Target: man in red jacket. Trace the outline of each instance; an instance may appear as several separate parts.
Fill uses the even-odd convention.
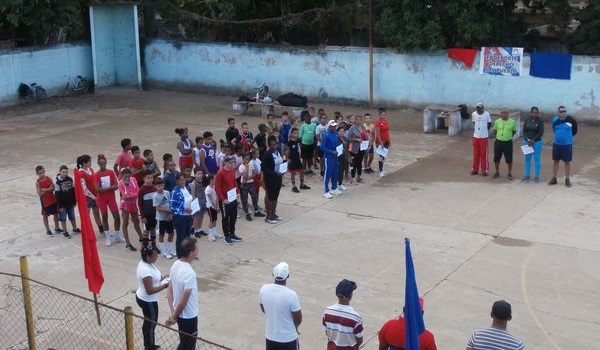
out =
[[[235,235],[235,226],[237,218],[237,214],[238,200],[240,192],[235,177],[235,163],[236,161],[234,156],[227,156],[224,160],[224,166],[217,173],[214,180],[215,188],[220,204],[222,215],[222,230],[225,237],[224,239],[226,244],[231,245],[235,242],[239,242],[243,241],[241,238]]]
[[[392,319],[386,322],[378,333],[379,341],[379,350],[397,350],[405,348],[406,335],[405,332],[405,320],[402,315],[397,318]],[[420,350],[437,350],[437,348],[433,334],[430,331],[427,330],[419,335],[419,344]],[[423,298],[420,298],[421,309],[423,313],[423,305],[424,303]]]

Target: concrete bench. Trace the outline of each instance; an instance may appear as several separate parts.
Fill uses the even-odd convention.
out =
[[[444,106],[432,105],[425,108],[423,112],[423,133],[432,133],[436,131],[436,123],[438,116],[443,117],[448,128],[448,136],[454,136],[460,133],[462,129],[462,122],[460,109],[456,106]]]
[[[276,107],[280,108],[291,109],[294,117],[299,118],[301,113],[305,108],[301,107],[283,106],[276,102],[266,103],[261,102],[239,101],[234,101],[232,105],[234,115],[244,115],[249,109],[260,108],[261,116],[265,118],[268,113],[274,113],[274,108]]]

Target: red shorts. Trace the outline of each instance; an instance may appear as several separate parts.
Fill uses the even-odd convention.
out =
[[[118,212],[118,206],[115,198],[111,198],[107,200],[104,199],[98,196],[97,198],[96,196],[96,203],[101,213],[106,213],[108,208],[109,209],[111,213]]]
[[[193,169],[194,163],[193,157],[191,156],[180,156],[178,162],[179,160],[179,167],[181,172],[183,172],[185,168],[189,167]]]

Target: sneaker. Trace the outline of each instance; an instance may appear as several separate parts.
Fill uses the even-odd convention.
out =
[[[120,237],[122,236],[118,235],[115,234],[114,238],[113,236],[113,241],[115,244],[122,243],[125,241]]]
[[[280,217],[276,214],[274,214],[272,218],[273,219],[277,221],[283,221],[283,218]]]
[[[566,178],[565,181],[565,186],[569,188],[572,186],[569,178]]]
[[[100,233],[99,231],[99,236],[101,237],[105,237],[105,232],[101,231]]]
[[[217,239],[216,235],[210,234],[208,238],[210,240],[208,241],[215,242]]]
[[[265,218],[265,222],[271,224],[277,224],[278,222],[278,221],[272,218]]]
[[[385,172],[381,171],[380,174],[380,178],[385,178],[386,176]]]
[[[70,239],[71,239],[71,235],[66,231],[62,233],[65,238]]]
[[[495,172],[492,177],[492,179],[495,179],[499,177],[500,175],[500,173],[496,172]]]
[[[51,231],[47,231],[46,233],[48,237],[53,237],[53,233]]]
[[[55,228],[55,233],[63,233],[64,231],[60,228]]]
[[[265,217],[266,215],[258,210],[254,212],[254,217]]]
[[[365,168],[362,170],[366,173],[370,173],[369,174],[373,172],[373,170],[369,167]]]
[[[230,239],[234,242],[242,242],[243,240],[242,238],[237,236],[234,234],[230,236]]]
[[[508,174],[507,177],[508,180],[511,181],[513,180],[513,178],[512,174]]]
[[[232,237],[225,237],[224,242],[226,242],[224,243],[228,245],[232,245],[234,244],[231,238]]]
[[[473,175],[477,175],[478,173],[478,171],[472,170],[470,174]]]
[[[539,177],[535,177],[534,180],[535,183],[539,183]]]
[[[553,177],[548,183],[548,185],[555,185],[557,184],[557,180],[556,177]]]
[[[530,177],[528,176],[524,176],[522,180],[523,182],[527,182],[530,181]]]
[[[105,236],[105,246],[110,247],[112,244],[110,237],[111,236]]]
[[[338,188],[342,191],[346,191],[349,189],[343,185],[339,185]]]
[[[248,212],[245,216],[246,220],[248,221],[252,221],[253,219],[252,220],[252,215],[249,213]]]
[[[342,195],[343,193],[339,190],[337,188],[335,189],[331,191],[330,190],[330,194],[335,195]]]
[[[74,233],[80,234],[81,232],[79,228],[76,228],[71,231]]]
[[[300,190],[295,186],[292,187],[292,192],[296,193],[300,193]]]
[[[324,197],[327,199],[332,199],[333,197],[333,195],[329,192],[327,192],[323,194],[323,198]]]
[[[360,178],[356,180],[357,184],[359,184],[363,183],[363,180]]]
[[[167,252],[165,252],[162,254],[165,259],[170,259],[173,257]]]
[[[130,251],[135,252],[138,250],[130,244],[127,244],[125,247],[125,249]]]
[[[300,187],[301,190],[308,190],[312,188],[310,187],[305,184],[301,184]]]
[[[483,171],[482,176],[487,177],[488,176],[488,172],[484,172]]]

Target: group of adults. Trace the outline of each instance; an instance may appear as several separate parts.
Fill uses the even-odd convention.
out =
[[[495,136],[494,147],[494,172],[491,178],[495,179],[500,177],[500,162],[503,156],[507,166],[507,179],[512,181],[513,149],[513,139],[518,127],[515,120],[510,118],[508,109],[501,109],[499,118],[493,123],[489,112],[485,111],[483,103],[478,103],[475,110],[472,114],[472,122],[474,130],[472,139],[473,161],[471,175],[476,175],[480,173],[484,176],[488,176],[489,167],[487,155],[488,149],[488,138],[491,132]],[[553,133],[552,155],[553,165],[551,178],[547,185],[556,185],[558,182],[557,178],[560,162],[564,162],[565,176],[565,187],[571,187],[570,175],[573,152],[573,139],[579,130],[575,118],[567,114],[567,109],[562,105],[557,108],[557,114],[551,118],[551,125]],[[532,160],[534,168],[534,181],[539,183],[541,171],[541,157],[543,146],[544,122],[541,118],[538,107],[532,107],[529,115],[524,122],[522,129],[523,140],[521,148],[525,157],[523,181],[530,181]]]
[[[265,315],[266,322],[265,327],[266,350],[299,350],[299,329],[303,318],[298,294],[287,286],[287,281],[290,275],[289,264],[282,262],[274,266],[272,274],[274,279],[273,283],[263,285],[259,293],[259,305],[261,310]],[[357,288],[357,283],[344,278],[336,285],[335,293],[338,302],[325,308],[322,318],[322,325],[327,341],[326,350],[358,350],[363,343],[364,337],[364,330],[361,316],[350,304],[354,292]],[[490,327],[474,331],[467,340],[467,350],[488,350],[492,349],[515,350],[525,350],[524,343],[506,330],[508,322],[512,319],[512,309],[509,303],[503,300],[494,302],[491,312],[492,323]],[[379,350],[400,350],[406,348],[406,323],[403,315],[399,315],[385,323],[378,332]],[[420,350],[437,350],[434,335],[427,329],[418,335]],[[420,297],[420,310],[424,313],[424,300]]]

